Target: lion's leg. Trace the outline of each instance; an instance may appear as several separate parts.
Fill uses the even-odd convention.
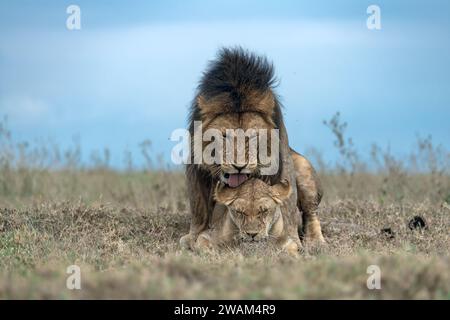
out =
[[[210,195],[211,191],[211,183],[210,179],[198,171],[198,169],[193,165],[188,165],[186,169],[186,174],[187,188],[189,192],[189,197],[191,217],[191,221],[189,233],[180,239],[180,244],[183,248],[192,249],[199,234],[203,231],[207,229],[209,220],[209,214],[212,210],[211,205],[211,199]]]
[[[310,162],[305,158],[291,149],[291,153],[294,163],[296,174],[296,179],[298,198],[298,209],[302,212],[303,228],[303,232],[305,240],[309,240],[318,241],[324,243],[325,241],[322,234],[320,222],[317,212],[318,212],[318,206],[321,200],[323,194],[318,176]]]

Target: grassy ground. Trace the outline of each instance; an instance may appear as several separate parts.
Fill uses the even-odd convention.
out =
[[[81,147],[77,145],[64,151],[51,143],[35,144],[14,142],[5,122],[0,121],[0,298],[251,298],[339,298],[401,298],[450,299],[450,152],[433,144],[431,138],[418,138],[417,148],[406,158],[401,159],[374,145],[369,160],[362,161],[351,140],[345,137],[345,125],[338,114],[325,123],[333,133],[340,160],[336,165],[328,166],[313,148],[310,153],[319,170],[325,193],[320,208],[320,216],[328,245],[324,247],[306,247],[300,259],[294,259],[259,245],[246,245],[236,249],[202,255],[180,251],[178,241],[189,229],[188,205],[183,172],[155,170],[150,141],[139,144],[148,170],[135,169],[131,153],[125,152],[126,173],[109,169],[110,151],[93,152],[89,166],[81,160]],[[81,273],[81,290],[69,290],[65,284],[68,278],[67,267],[79,265]],[[377,265],[381,272],[381,290],[367,289],[368,266]],[[417,215],[426,221],[426,227],[411,230],[408,223]],[[372,163],[369,171],[366,163]]]
[[[0,298],[248,298],[252,299],[267,298],[297,299],[302,298],[415,298],[450,299],[450,205],[450,180],[448,176],[439,174],[397,176],[393,174],[322,174],[326,195],[320,207],[320,214],[328,246],[322,248],[307,247],[301,258],[296,260],[258,245],[247,245],[232,251],[201,255],[179,251],[178,239],[188,231],[189,221],[184,175],[176,172],[140,172],[122,173],[106,170],[67,170],[63,171],[2,169],[0,177]],[[71,264],[81,267],[81,290],[66,289],[67,269]],[[381,290],[369,290],[366,285],[369,265],[378,265],[381,270]],[[407,223],[415,216],[424,217],[427,229],[410,230]],[[380,231],[390,227],[392,234]]]

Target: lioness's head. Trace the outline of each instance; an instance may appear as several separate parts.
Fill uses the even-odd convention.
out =
[[[272,154],[271,130],[280,128],[282,121],[281,109],[274,91],[274,73],[272,65],[265,57],[250,53],[240,48],[229,49],[225,48],[219,51],[217,60],[213,61],[208,69],[203,75],[191,114],[191,126],[194,127],[193,121],[201,121],[202,127],[202,133],[216,131],[212,135],[203,136],[203,154],[214,154],[213,158],[221,160],[213,163],[202,162],[201,166],[213,176],[231,187],[237,187],[251,177],[259,177],[262,168],[272,168],[274,163],[277,163],[275,172],[264,174],[273,175],[278,172],[278,149]],[[265,149],[265,154],[271,158],[270,164],[260,158],[260,144],[259,140],[261,130],[267,130],[267,135]],[[239,148],[238,142],[235,136],[238,128],[245,133],[245,148]],[[214,142],[219,139],[223,147],[217,152],[216,148],[207,148]],[[255,140],[257,151],[252,150]],[[226,156],[232,154],[231,158]]]
[[[217,202],[226,206],[231,218],[238,228],[240,232],[241,239],[248,241],[258,241],[267,239],[274,224],[281,216],[280,204],[289,197],[291,190],[289,182],[284,181],[271,187],[261,180],[251,178],[237,188],[232,188],[219,182],[215,190],[215,198]]]

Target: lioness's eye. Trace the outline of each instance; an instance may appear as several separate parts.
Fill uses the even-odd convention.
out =
[[[268,209],[266,208],[262,208],[264,209],[260,209],[260,213],[265,214],[269,213],[268,212]]]

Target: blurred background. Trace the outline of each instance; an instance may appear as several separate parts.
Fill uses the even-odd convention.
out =
[[[266,55],[274,63],[279,83],[277,91],[281,96],[291,145],[299,151],[311,155],[320,154],[320,161],[332,165],[343,155],[334,146],[329,121],[338,110],[348,125],[344,130],[362,158],[369,157],[375,143],[397,158],[406,157],[418,138],[432,136],[433,143],[449,149],[450,145],[450,26],[448,1],[292,1],[199,1],[81,1],[1,1],[0,6],[0,117],[7,116],[7,126],[14,143],[26,142],[77,149],[78,162],[107,161],[109,166],[120,169],[128,165],[130,160],[127,154],[140,154],[133,159],[135,166],[144,165],[147,157],[162,162],[170,162],[170,152],[175,143],[168,140],[172,131],[186,126],[187,111],[202,72],[221,46],[240,45],[254,52]],[[381,10],[381,30],[369,30],[366,25],[367,6],[377,4]],[[73,3],[81,8],[81,30],[68,30],[66,9]]]

